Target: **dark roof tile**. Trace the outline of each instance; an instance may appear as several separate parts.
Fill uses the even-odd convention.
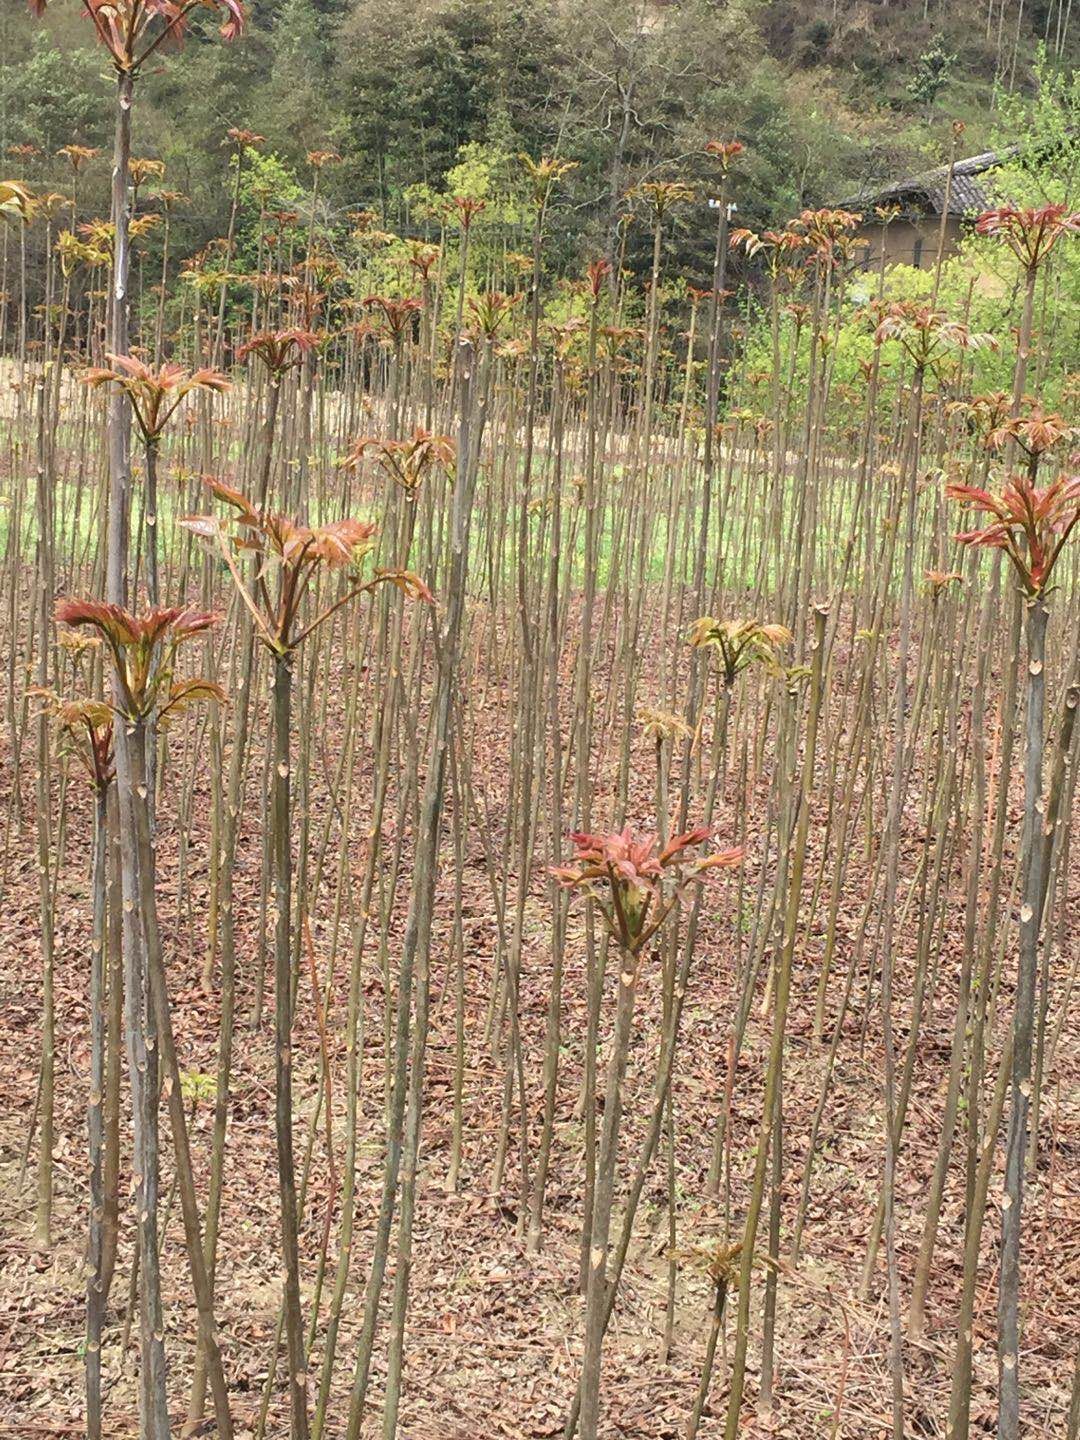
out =
[[[902,203],[940,215],[943,206],[949,168],[946,164],[921,174],[895,181],[880,187],[867,187],[856,195],[840,202],[844,208],[864,208],[875,204]],[[953,166],[953,179],[950,192],[949,215],[960,217],[988,209],[990,201],[986,191],[973,178],[997,167],[1017,153],[1018,147],[1010,147],[1001,151],[991,151],[956,161]]]

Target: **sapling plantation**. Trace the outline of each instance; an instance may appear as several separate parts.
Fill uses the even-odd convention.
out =
[[[75,134],[59,157],[14,157],[1,185],[0,592],[7,646],[3,670],[4,1260],[0,1427],[23,1436],[575,1436],[1077,1437],[1080,1409],[1076,1300],[1078,923],[1076,711],[1080,697],[1080,490],[1075,383],[1053,308],[1076,274],[1079,216],[1058,199],[1002,200],[927,272],[865,258],[867,228],[885,235],[896,215],[809,208],[768,230],[730,225],[730,206],[752,196],[754,135],[708,137],[655,172],[626,156],[618,206],[588,255],[567,257],[559,221],[588,183],[560,152],[517,157],[495,191],[468,175],[402,213],[344,210],[332,200],[345,146],[312,148],[297,183],[284,184],[261,137],[233,115],[219,138],[229,232],[188,254],[183,178],[156,156],[141,81],[245,36],[241,0],[52,0],[48,14],[81,11],[116,79],[113,167]],[[700,263],[672,259],[696,226]]]

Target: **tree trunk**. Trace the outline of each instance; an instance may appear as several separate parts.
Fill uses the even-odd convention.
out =
[[[87,1400],[87,1440],[102,1440],[101,1342],[105,1302],[103,1278],[105,1198],[104,1169],[105,1013],[105,952],[107,913],[108,787],[100,787],[95,793],[92,875],[93,919],[90,965],[90,1004],[91,1050],[90,1085],[87,1113],[90,1172],[90,1208],[88,1234],[87,1318],[85,1364]]]
[[[620,975],[614,1034],[606,1084],[591,1236],[590,1263],[586,1295],[585,1350],[582,1364],[580,1430],[582,1440],[596,1440],[598,1430],[602,1343],[606,1326],[607,1262],[621,1111],[621,1089],[624,1079],[636,991],[637,974],[635,958],[630,953],[620,952]]]
[[[291,878],[290,743],[292,675],[290,653],[274,656],[273,691],[274,759],[271,807],[272,853],[275,917],[275,1049],[276,1097],[275,1116],[279,1182],[286,1338],[288,1356],[292,1440],[308,1440],[307,1372],[299,1289],[298,1222],[292,1126],[291,1051],[292,1010],[291,997]]]
[[[1040,595],[1029,602],[1026,623],[1028,662],[1025,756],[1025,808],[1022,845],[1023,896],[1020,917],[1020,953],[1012,1032],[1013,1042],[1010,1113],[1006,1149],[1005,1185],[1002,1206],[1001,1268],[999,1296],[999,1392],[998,1440],[1019,1440],[1019,1312],[1021,1219],[1028,1120],[1032,1093],[1031,1072],[1043,876],[1046,854],[1043,831],[1042,773],[1045,695],[1045,642],[1048,614],[1044,599]]]

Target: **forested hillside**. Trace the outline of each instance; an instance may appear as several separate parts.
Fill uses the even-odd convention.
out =
[[[1067,0],[883,0],[729,0],[663,4],[600,0],[587,6],[543,0],[256,0],[243,48],[215,46],[213,19],[197,20],[182,67],[163,62],[143,81],[138,152],[166,162],[167,186],[188,198],[176,211],[183,242],[196,247],[224,231],[229,209],[227,129],[241,124],[263,136],[280,165],[266,177],[277,203],[288,205],[310,184],[306,153],[334,148],[343,159],[321,182],[323,203],[342,220],[349,209],[376,207],[384,224],[407,233],[424,228],[424,197],[444,187],[447,172],[480,149],[482,160],[553,152],[577,164],[559,223],[559,259],[597,240],[635,182],[679,173],[711,136],[733,134],[748,144],[739,202],[749,224],[778,223],[807,204],[831,203],[871,178],[889,177],[945,157],[951,120],[963,120],[970,154],[1003,139],[1002,98],[1031,95],[1039,46],[1050,69],[1068,67],[1078,29]],[[110,80],[94,50],[91,28],[76,6],[53,7],[43,24],[33,23],[21,3],[7,3],[1,21],[0,142],[36,148],[21,159],[29,180],[63,181],[57,150],[69,143],[108,148]],[[99,188],[105,209],[107,176],[88,174],[86,195]]]

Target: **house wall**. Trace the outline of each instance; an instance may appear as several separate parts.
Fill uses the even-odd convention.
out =
[[[885,229],[885,265],[903,264],[925,269],[932,268],[936,261],[940,223],[940,217],[928,216],[924,219],[897,219]],[[882,243],[882,227],[876,223],[862,226],[856,234],[869,243],[863,252],[865,269],[875,269],[879,267]],[[957,250],[963,231],[962,223],[957,217],[951,217],[946,222],[944,250],[946,258]]]

